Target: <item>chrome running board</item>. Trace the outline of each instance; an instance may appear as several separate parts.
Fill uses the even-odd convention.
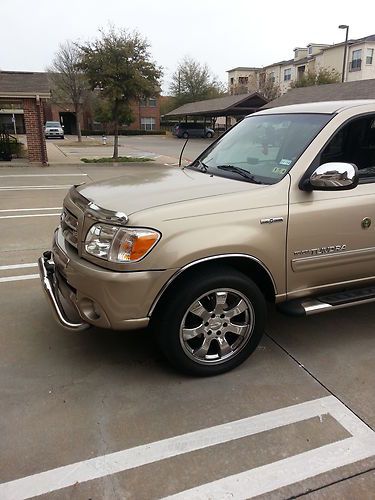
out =
[[[309,299],[298,299],[286,302],[278,305],[279,310],[284,313],[296,316],[312,315],[335,310],[373,302],[375,302],[375,286],[343,291]]]

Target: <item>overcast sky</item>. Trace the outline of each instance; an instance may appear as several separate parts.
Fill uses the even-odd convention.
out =
[[[170,76],[183,56],[188,55],[208,65],[220,81],[227,82],[226,70],[239,66],[261,66],[293,57],[293,48],[306,45],[311,42],[324,43],[335,43],[343,40],[345,31],[337,28],[339,24],[350,24],[349,38],[357,38],[375,33],[375,0],[363,0],[356,3],[334,0],[296,1],[288,0],[268,1],[234,0],[64,0],[58,2],[52,0],[0,0],[0,70],[43,71],[51,61],[59,43],[67,39],[85,41],[96,37],[98,28],[112,24],[116,27],[139,30],[149,40],[154,60],[164,68],[164,94],[168,89]]]

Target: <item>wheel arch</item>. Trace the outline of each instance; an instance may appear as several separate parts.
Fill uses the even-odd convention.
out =
[[[152,316],[157,309],[161,306],[164,300],[167,300],[169,295],[174,293],[181,282],[188,278],[200,273],[204,269],[216,269],[220,266],[231,267],[241,272],[254,281],[268,301],[274,301],[277,294],[277,287],[271,273],[265,264],[255,257],[244,254],[223,254],[199,259],[184,266],[180,269],[167,281],[158,294],[153,303],[149,311],[148,316]]]

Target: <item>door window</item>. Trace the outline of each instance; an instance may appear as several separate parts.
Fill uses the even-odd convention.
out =
[[[322,164],[332,162],[342,162],[355,164],[359,171],[360,182],[375,182],[375,115],[368,115],[351,121],[341,128],[332,138],[321,153],[319,163]]]

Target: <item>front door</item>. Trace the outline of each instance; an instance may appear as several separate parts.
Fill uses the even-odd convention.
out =
[[[287,251],[287,286],[289,298],[353,286],[375,281],[375,115],[367,115],[352,120],[343,126],[328,143],[317,159],[316,165],[334,162],[345,162],[358,165],[360,177],[360,183],[355,189],[347,191],[316,191],[308,192],[297,189],[291,189]]]

